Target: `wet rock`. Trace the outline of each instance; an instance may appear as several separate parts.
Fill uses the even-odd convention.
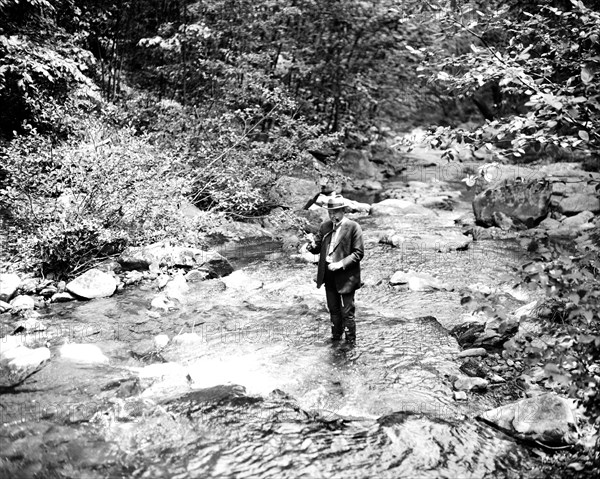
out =
[[[20,384],[30,376],[41,369],[47,362],[50,358],[51,354],[49,349],[45,347],[32,349],[21,345],[19,345],[3,353],[0,357],[0,388],[11,388]],[[5,341],[3,337],[0,341]]]
[[[19,295],[13,299],[10,303],[12,307],[13,312],[16,312],[26,310],[30,310],[35,308],[35,304],[34,300],[31,296]]]
[[[259,280],[250,277],[244,272],[240,270],[234,272],[230,275],[222,279],[225,284],[226,284],[227,288],[234,289],[241,289],[247,291],[261,289],[263,286],[263,282]]]
[[[478,223],[489,226],[495,225],[493,213],[502,213],[514,221],[532,228],[548,215],[551,192],[551,187],[547,183],[535,181],[528,183],[517,183],[507,184],[494,189],[488,189],[477,195],[473,201],[473,209]]]
[[[473,377],[485,378],[487,375],[485,370],[483,366],[479,362],[472,359],[470,359],[461,365],[459,369],[468,376]]]
[[[496,226],[505,231],[508,231],[516,228],[514,221],[509,216],[504,213],[500,211],[494,211],[492,214],[492,218],[495,226]]]
[[[125,285],[131,285],[139,283],[144,279],[144,274],[138,271],[130,271],[126,273],[123,281]]]
[[[396,285],[407,284],[409,289],[412,291],[422,291],[443,290],[447,289],[446,285],[436,278],[426,273],[418,273],[412,270],[408,271],[410,272],[396,271],[389,281],[391,285]]]
[[[473,322],[468,322],[456,326],[451,330],[451,334],[455,336],[459,345],[467,349],[471,348],[478,336],[484,331],[485,327],[485,323]]]
[[[378,203],[372,204],[370,212],[371,216],[383,216],[387,215],[394,216],[436,216],[435,212],[421,205],[419,205],[411,201],[400,199],[387,199]]]
[[[12,309],[12,305],[3,301],[0,301],[0,314],[11,310]]]
[[[52,297],[55,293],[59,292],[58,291],[57,287],[50,285],[42,289],[39,294],[45,298]]]
[[[61,358],[78,363],[91,364],[107,364],[109,360],[98,346],[91,344],[82,344],[68,343],[61,346],[59,353]]]
[[[482,414],[480,418],[507,432],[520,438],[540,441],[552,444],[573,444],[576,440],[576,422],[569,401],[553,393],[549,393],[526,399],[493,409]]]
[[[58,293],[54,294],[51,298],[51,302],[54,303],[70,302],[76,299],[74,296],[67,292],[61,292],[63,293]]]
[[[478,377],[466,377],[464,378],[458,378],[454,383],[454,389],[461,391],[470,391],[472,390],[477,391],[481,391],[487,389],[489,382],[485,379]]]
[[[574,216],[564,218],[560,223],[563,226],[575,229],[579,228],[593,219],[595,215],[589,211],[582,211],[582,212]]]
[[[572,215],[586,211],[589,211],[595,213],[600,212],[600,200],[596,194],[577,193],[571,196],[569,196],[561,200],[558,205],[558,211],[563,214],[568,215]]]
[[[160,266],[173,267],[198,268],[204,267],[208,269],[213,276],[224,276],[232,272],[233,268],[227,260],[217,252],[213,250],[202,250],[194,248],[179,246],[173,246],[168,241],[156,243],[142,247],[129,247],[119,256],[119,261],[124,269],[147,269],[153,264]]]
[[[198,282],[203,281],[209,278],[210,274],[208,270],[192,269],[194,270],[189,271],[185,276],[186,281],[191,282]]]
[[[483,348],[472,348],[470,349],[466,349],[460,352],[457,356],[459,358],[469,357],[480,356],[485,356],[487,355],[487,351]]]
[[[8,302],[13,296],[16,292],[21,282],[20,278],[17,274],[11,273],[0,273],[0,301]]]
[[[91,269],[73,280],[66,285],[66,289],[71,293],[79,297],[87,299],[99,298],[112,296],[116,289],[117,285],[117,281],[111,274],[95,269]]]
[[[179,275],[174,276],[172,280],[168,282],[165,288],[165,294],[168,299],[172,300],[176,300],[183,304],[186,300],[186,296],[189,291],[189,287],[186,280],[184,276],[179,274]]]
[[[161,335],[157,335],[154,339],[154,344],[155,348],[159,350],[162,349],[168,345],[169,341],[169,337],[165,334],[159,334]]]
[[[385,234],[381,236],[379,242],[386,244],[390,244],[395,247],[400,248],[408,253],[438,253],[436,252],[446,253],[451,251],[464,250],[473,242],[472,238],[455,231],[449,231],[442,234],[424,234],[412,235],[409,237],[394,233],[390,234]]]
[[[546,217],[538,226],[541,228],[548,230],[556,229],[560,227],[561,223],[561,222],[557,220],[550,217]]]
[[[466,392],[462,391],[454,391],[454,397],[455,401],[465,401],[467,400],[467,396]]]
[[[15,328],[12,334],[29,333],[44,331],[48,328],[36,317],[30,317],[32,318],[25,319],[16,323]]]
[[[171,301],[163,294],[161,294],[152,299],[151,303],[151,307],[157,309],[161,309],[167,311],[170,309],[175,309],[177,305]]]

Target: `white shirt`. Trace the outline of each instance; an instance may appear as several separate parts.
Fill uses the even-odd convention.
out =
[[[328,253],[326,260],[328,262],[332,262],[331,256],[334,250],[334,248],[337,243],[338,238],[340,229],[341,229],[341,225],[348,219],[344,216],[336,226],[335,224],[332,234],[331,242],[330,243]]]

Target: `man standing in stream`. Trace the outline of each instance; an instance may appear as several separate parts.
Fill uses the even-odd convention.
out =
[[[307,250],[313,254],[319,254],[317,281],[317,288],[325,284],[326,298],[332,325],[332,341],[340,341],[345,330],[346,342],[353,345],[356,340],[355,311],[354,299],[355,291],[361,287],[360,262],[364,255],[364,249],[361,226],[355,222],[345,217],[345,206],[344,199],[340,194],[330,198],[324,206],[328,211],[329,219],[322,223],[317,234],[307,246]]]

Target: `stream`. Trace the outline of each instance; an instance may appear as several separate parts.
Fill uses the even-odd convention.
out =
[[[455,402],[450,375],[461,376],[458,343],[447,331],[471,316],[460,300],[467,290],[487,287],[497,292],[500,299],[515,308],[527,302],[526,294],[510,289],[513,269],[522,260],[516,243],[493,240],[473,243],[463,251],[419,247],[421,234],[445,235],[461,230],[454,220],[472,209],[461,182],[444,185],[446,189],[463,191],[452,209],[432,209],[432,216],[352,216],[363,228],[366,250],[362,264],[364,287],[357,292],[357,346],[328,344],[330,329],[324,291],[315,288],[316,267],[275,246],[241,249],[230,256],[237,270],[229,277],[193,283],[177,309],[157,313],[149,308],[157,286],[148,282],[108,298],[55,305],[39,312],[47,330],[41,333],[52,351],[52,361],[16,389],[0,396],[0,477],[39,478],[207,478],[306,477],[315,478],[434,478],[531,477],[535,461],[526,446],[474,419],[477,414],[503,403],[492,388],[485,393],[468,393],[469,401]],[[415,291],[389,284],[389,278],[398,270],[431,273],[447,286],[447,290]],[[58,350],[66,342],[95,344],[110,361],[82,363],[59,357]],[[393,230],[406,237],[405,248],[378,243],[382,232]],[[433,185],[435,174],[425,178],[397,178],[385,183],[385,189],[402,189],[412,179]],[[160,352],[152,346],[155,336],[166,333],[171,341]]]

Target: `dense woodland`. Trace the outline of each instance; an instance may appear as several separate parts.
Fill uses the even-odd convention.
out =
[[[598,171],[600,137],[600,2],[581,0],[480,1],[314,0],[0,0],[0,211],[6,232],[5,250],[26,269],[66,278],[89,267],[97,258],[120,252],[125,246],[172,238],[199,245],[210,230],[228,221],[266,215],[280,203],[281,193],[273,187],[280,175],[313,173],[316,166],[326,171],[342,148],[358,148],[389,140],[418,126],[429,130],[430,147],[443,148],[449,160],[483,158],[500,162],[528,162],[541,158],[581,160],[590,171]],[[539,245],[541,271],[524,276],[524,281],[549,288],[559,305],[546,322],[557,338],[555,348],[540,349],[524,343],[519,353],[533,362],[542,361],[569,386],[571,395],[582,400],[592,421],[598,421],[600,410],[596,388],[600,346],[598,290],[590,287],[598,273],[597,249],[591,245]],[[205,213],[191,220],[174,213],[187,200]],[[564,368],[566,358],[575,361],[575,367]]]

